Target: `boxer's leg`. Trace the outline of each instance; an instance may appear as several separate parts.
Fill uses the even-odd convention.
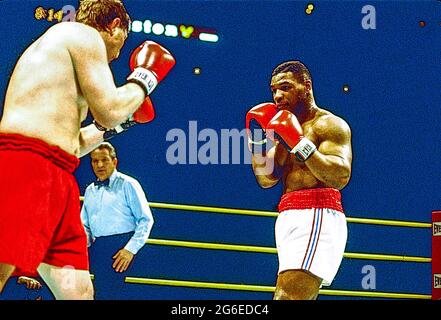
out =
[[[0,264],[0,293],[2,292],[4,287],[10,276],[11,276],[15,269],[15,266],[9,264],[1,263]]]
[[[278,275],[275,293],[274,300],[315,300],[319,292],[319,289],[322,282],[322,279],[305,270],[289,270],[282,272]]]
[[[322,282],[322,272],[316,272],[312,273],[309,269],[313,263],[317,265],[317,258],[316,253],[318,242],[324,239],[319,236],[323,233],[322,226],[323,219],[322,210],[313,209],[309,209],[290,210],[282,211],[279,215],[276,221],[275,231],[278,257],[279,259],[279,269],[274,298],[276,300],[309,300],[316,299]]]
[[[85,270],[78,270],[71,268],[63,268],[50,265],[45,263],[41,263],[38,269],[40,275],[46,283],[54,295],[57,300],[93,300],[93,287],[89,271]]]

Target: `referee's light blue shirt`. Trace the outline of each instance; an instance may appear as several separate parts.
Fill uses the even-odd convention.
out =
[[[89,247],[97,237],[114,235],[126,233],[134,231],[134,234],[124,248],[135,255],[143,246],[148,238],[153,225],[154,221],[146,196],[141,186],[137,180],[129,176],[115,170],[110,177],[108,186],[97,186],[93,183],[86,188],[81,214],[81,218],[87,234],[88,242]]]

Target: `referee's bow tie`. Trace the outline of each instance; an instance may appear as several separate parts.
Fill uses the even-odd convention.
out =
[[[109,179],[107,179],[102,181],[98,180],[97,180],[94,182],[95,186],[101,187],[104,186],[109,186]]]

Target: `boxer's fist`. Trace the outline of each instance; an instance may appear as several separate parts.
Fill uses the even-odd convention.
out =
[[[127,79],[129,81],[135,82],[143,87],[147,96],[151,94],[156,87],[158,83],[162,81],[176,63],[175,59],[167,49],[152,41],[146,41],[135,49],[131,55],[130,62],[130,68],[132,72]]]
[[[303,130],[297,118],[290,112],[286,110],[282,110],[275,115],[267,125],[268,137],[273,140],[278,140],[289,152],[294,154],[299,160],[306,161],[317,149],[315,145],[308,139],[303,136]]]
[[[104,131],[104,140],[109,140],[116,135],[127,130],[131,127],[139,123],[147,123],[153,120],[155,116],[154,108],[150,98],[148,96],[144,101],[142,105],[129,117],[129,119],[112,129],[107,129],[98,124],[95,120],[94,122],[95,126],[101,131]]]
[[[248,111],[246,115],[246,129],[248,137],[248,145],[251,152],[254,152],[254,145],[261,145],[263,151],[266,141],[266,137],[265,130],[267,126],[271,119],[275,116],[277,112],[277,106],[273,103],[264,103],[257,105]]]

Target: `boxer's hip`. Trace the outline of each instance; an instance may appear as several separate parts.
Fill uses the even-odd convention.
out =
[[[313,189],[309,189],[299,190],[291,192],[284,194],[281,198],[278,207],[280,213],[287,210],[298,210],[315,208],[322,209],[332,209],[343,213],[343,209],[341,199],[341,194],[339,190],[332,188],[317,188]]]
[[[70,173],[73,173],[79,165],[80,162],[78,158],[68,153],[57,146],[50,145],[42,140],[18,134],[0,133],[0,154],[22,152],[23,154],[27,152],[40,156],[46,159],[62,169]]]

